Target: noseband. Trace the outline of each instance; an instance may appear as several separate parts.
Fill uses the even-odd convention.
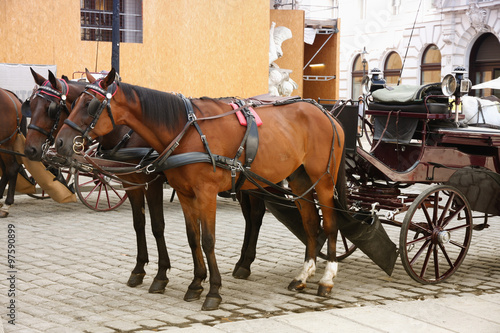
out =
[[[83,93],[87,94],[93,98],[87,107],[87,111],[92,118],[92,120],[85,130],[72,121],[67,119],[63,122],[81,134],[81,136],[74,137],[73,144],[73,149],[75,153],[81,153],[85,146],[85,141],[90,142],[93,140],[89,135],[90,131],[94,129],[97,122],[104,109],[106,109],[111,120],[113,129],[116,127],[110,105],[110,101],[116,91],[116,87],[112,85],[108,87],[107,91],[102,88],[97,84],[88,84],[83,92]],[[96,93],[104,96],[104,100],[101,103],[94,95],[87,91],[92,90]],[[101,81],[100,80],[95,82],[97,83]]]
[[[69,86],[67,84],[64,80],[60,80],[62,88],[62,93],[53,88],[48,86],[48,81],[38,88],[33,94],[44,99],[50,103],[48,108],[47,113],[50,119],[54,120],[54,123],[50,131],[50,132],[42,128],[37,126],[32,123],[29,124],[28,129],[32,129],[42,133],[47,137],[47,141],[45,145],[47,148],[54,143],[54,138],[53,134],[57,129],[61,114],[63,110],[69,116],[69,110],[66,104],[67,94],[69,90]],[[23,109],[28,110],[30,102],[28,99],[23,105]],[[54,101],[54,98],[59,101],[58,102]]]

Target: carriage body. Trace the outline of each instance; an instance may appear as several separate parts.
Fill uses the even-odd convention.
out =
[[[354,147],[346,150],[347,159],[346,165],[349,188],[348,198],[351,209],[359,211],[376,211],[383,223],[400,227],[399,251],[404,268],[413,279],[422,283],[438,283],[448,278],[458,269],[466,254],[471,241],[472,230],[481,230],[488,226],[488,217],[500,215],[500,128],[484,124],[479,126],[467,126],[463,124],[464,115],[460,107],[459,97],[452,102],[441,91],[441,83],[422,86],[404,87],[372,93],[374,99],[363,108],[356,104],[344,105],[331,109],[346,128],[346,143],[355,142]],[[484,223],[473,225],[472,211],[484,213]]]

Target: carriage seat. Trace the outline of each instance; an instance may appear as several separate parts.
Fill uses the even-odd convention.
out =
[[[444,114],[448,112],[448,97],[442,96],[441,87],[441,83],[432,83],[424,85],[401,85],[377,90],[372,93],[373,102],[369,104],[369,110],[397,111],[419,113]]]

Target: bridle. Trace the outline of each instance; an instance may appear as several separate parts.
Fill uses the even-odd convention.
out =
[[[113,128],[113,130],[116,126],[111,110],[110,101],[118,89],[115,84],[110,85],[106,91],[99,85],[102,80],[98,80],[93,84],[88,84],[82,94],[86,94],[92,97],[87,109],[88,114],[93,118],[91,122],[86,129],[83,129],[71,120],[65,118],[64,123],[81,134],[81,136],[76,136],[73,140],[73,151],[78,154],[82,152],[85,148],[86,141],[91,143],[92,139],[88,134],[94,129],[101,114],[106,109],[111,120]],[[105,97],[102,102],[98,100],[98,98],[87,90],[91,90],[95,93]]]
[[[57,129],[61,115],[63,110],[68,116],[70,112],[66,104],[67,96],[69,90],[69,86],[66,81],[59,79],[62,89],[59,91],[51,87],[50,82],[46,81],[34,91],[31,97],[23,103],[22,109],[24,115],[29,116],[31,112],[30,107],[30,102],[33,97],[37,96],[44,99],[50,103],[47,109],[47,114],[51,120],[55,120],[52,128],[48,131],[32,123],[28,124],[28,129],[32,129],[41,133],[47,137],[46,142],[42,145],[42,149],[45,153],[55,140],[54,134]]]

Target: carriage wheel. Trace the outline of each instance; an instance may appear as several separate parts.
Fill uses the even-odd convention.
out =
[[[445,185],[438,185],[429,188],[420,194],[412,204],[406,214],[401,228],[400,239],[400,253],[403,266],[412,279],[418,282],[426,284],[433,284],[441,282],[450,277],[458,268],[463,261],[469,248],[472,235],[473,221],[469,204],[464,195],[453,187]]]
[[[358,142],[358,146],[362,148],[367,151],[369,151],[373,145],[374,130],[374,126],[371,121],[371,119],[366,116],[363,118],[361,118],[361,123],[360,125],[363,132],[363,136],[357,138]]]
[[[77,171],[75,173],[75,189],[78,196],[82,203],[91,209],[97,211],[110,211],[117,208],[126,200],[127,196],[126,192],[123,189],[121,183],[99,173],[88,173]]]

